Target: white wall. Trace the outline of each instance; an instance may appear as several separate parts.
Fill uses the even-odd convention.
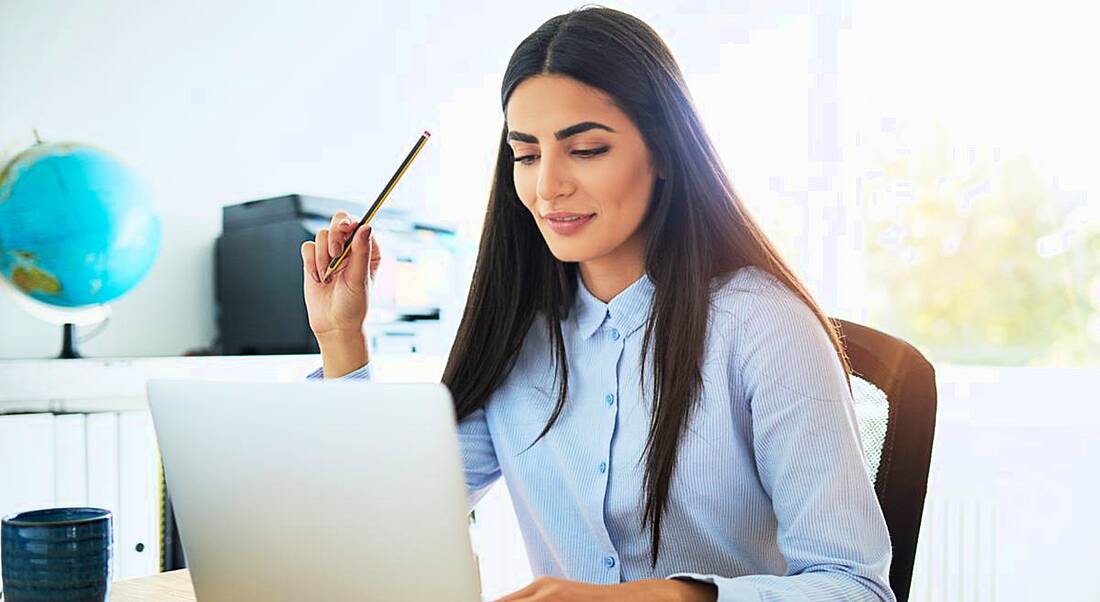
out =
[[[465,86],[481,86],[480,74],[500,68],[515,34],[491,41],[483,34],[472,38],[478,49],[462,42],[462,33],[483,26],[475,16],[442,15],[437,3],[419,5],[385,3],[151,2],[120,0],[111,2],[7,2],[0,6],[0,142],[9,156],[32,142],[31,127],[37,127],[44,139],[84,141],[118,153],[151,182],[165,228],[160,257],[143,284],[115,304],[113,321],[103,334],[83,347],[89,355],[170,355],[209,344],[215,335],[212,255],[222,205],[293,192],[372,200],[423,128],[437,134],[389,202],[437,208],[445,204],[437,173],[454,136],[445,112]],[[41,357],[57,352],[59,330],[24,313],[8,298],[0,299],[0,357]],[[488,130],[482,140],[468,141],[472,149],[485,148],[493,133]],[[517,18],[508,31],[521,32],[528,24]],[[494,105],[488,103],[481,115],[492,118]]]
[[[1095,541],[1100,531],[1100,484],[1094,476],[1100,455],[1095,436],[1100,423],[1100,406],[1084,402],[1100,389],[1100,371],[1093,369],[970,367],[940,366],[936,368],[939,399],[929,481],[910,599],[914,602],[1022,602],[1036,600],[1098,600],[1100,591],[1091,572],[1077,568],[1097,558]]]
[[[32,127],[46,140],[71,140],[94,144],[117,154],[150,181],[165,229],[160,255],[148,276],[134,291],[114,302],[112,322],[81,350],[90,356],[173,355],[209,345],[215,336],[212,254],[223,205],[294,192],[371,201],[422,129],[429,128],[434,136],[389,203],[420,208],[432,217],[455,220],[471,235],[479,228],[501,121],[499,86],[507,60],[519,41],[549,17],[580,5],[575,2],[506,3],[425,1],[400,3],[338,1],[304,2],[193,2],[4,0],[0,10],[0,161],[33,143]],[[687,72],[715,69],[723,40],[742,39],[754,20],[774,21],[783,10],[773,5],[759,18],[732,2],[719,12],[708,2],[681,3],[673,10],[664,2],[606,3],[633,13],[651,23],[672,47]],[[60,348],[60,329],[30,316],[6,295],[0,295],[0,358],[50,357]]]

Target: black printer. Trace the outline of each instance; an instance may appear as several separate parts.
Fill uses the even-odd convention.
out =
[[[332,215],[341,210],[357,215],[364,215],[368,208],[365,204],[334,199],[295,194],[252,201],[223,207],[223,232],[216,242],[215,290],[220,353],[227,355],[288,354],[319,353],[317,342],[310,329],[303,296],[303,273],[300,249],[302,242],[314,239],[317,231],[329,225]]]

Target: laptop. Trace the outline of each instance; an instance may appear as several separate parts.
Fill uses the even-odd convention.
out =
[[[386,384],[350,381],[242,382],[153,379],[148,382],[148,397],[169,492],[196,597],[201,602],[255,600],[480,601],[479,578],[469,539],[468,513],[451,396],[442,384]]]

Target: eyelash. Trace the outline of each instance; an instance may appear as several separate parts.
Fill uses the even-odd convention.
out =
[[[609,150],[608,146],[598,147],[598,148],[573,151],[574,154],[583,158],[591,158],[605,153]],[[538,156],[536,155],[527,155],[515,158],[513,163],[518,163],[524,165],[529,165],[532,164],[526,160],[530,159],[532,160]]]

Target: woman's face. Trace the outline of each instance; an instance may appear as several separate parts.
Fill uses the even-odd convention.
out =
[[[640,227],[646,214],[657,173],[650,154],[638,129],[604,92],[561,75],[541,75],[524,80],[513,92],[506,107],[507,137],[515,159],[513,175],[517,194],[532,215],[554,256],[564,262],[587,262],[603,259],[639,260],[644,253],[645,234]]]

